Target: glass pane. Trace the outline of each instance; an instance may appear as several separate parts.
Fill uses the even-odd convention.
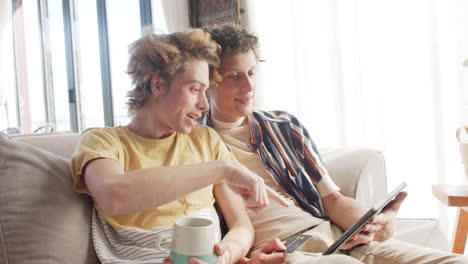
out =
[[[128,48],[130,44],[141,36],[139,1],[116,0],[106,1],[108,23],[110,56],[112,85],[113,108],[114,114],[114,125],[126,125],[129,121],[127,114],[127,108],[126,104],[127,100],[126,94],[131,88],[131,81],[126,71],[128,60]]]
[[[51,89],[52,93],[49,95],[54,97],[52,102],[55,114],[55,119],[56,131],[63,131],[70,130],[70,112],[68,98],[68,86],[65,44],[64,27],[62,0],[48,0],[48,14],[49,14],[47,26],[49,26],[50,38],[50,49],[48,52],[50,55],[52,72]]]
[[[80,101],[81,117],[81,126],[83,130],[90,127],[100,127],[104,126],[104,114],[102,88],[100,59],[98,30],[97,9],[96,0],[81,0],[75,2],[75,14],[76,22],[75,29],[76,31],[74,35],[77,44],[76,51],[76,64],[78,68],[76,77],[78,81]]]
[[[43,70],[40,33],[38,8],[37,1],[23,1],[24,23],[24,36],[19,38],[18,41],[24,41],[25,45],[27,69],[27,79],[26,86],[21,88],[28,90],[28,98],[20,98],[22,102],[29,102],[30,116],[31,120],[23,120],[23,122],[30,122],[32,131],[23,131],[28,134],[46,123],[46,113],[44,97]]]

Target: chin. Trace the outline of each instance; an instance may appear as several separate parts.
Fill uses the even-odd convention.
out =
[[[194,127],[184,127],[180,129],[179,128],[179,132],[185,134],[190,134],[193,128]]]
[[[241,109],[241,111],[240,111],[243,116],[245,117],[249,115],[253,112],[253,107],[248,107],[250,108]]]

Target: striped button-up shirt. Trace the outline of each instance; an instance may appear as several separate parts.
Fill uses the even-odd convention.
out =
[[[282,111],[262,111],[256,110],[247,117],[250,133],[250,148],[259,154],[267,171],[273,176],[280,188],[291,196],[301,208],[316,217],[325,218],[323,205],[316,184],[328,173],[320,158],[315,144],[304,127],[297,118],[292,115]],[[202,120],[202,124],[213,127],[210,118],[210,113]]]

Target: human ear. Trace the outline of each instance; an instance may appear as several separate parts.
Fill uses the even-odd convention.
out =
[[[152,76],[151,83],[151,89],[152,93],[156,95],[160,93],[161,91],[160,87],[161,85],[161,78],[159,74],[156,74]]]

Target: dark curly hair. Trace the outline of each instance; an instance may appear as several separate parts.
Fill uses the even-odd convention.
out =
[[[258,37],[246,31],[246,30],[235,24],[223,24],[221,25],[209,26],[202,29],[210,34],[212,39],[218,43],[222,47],[221,56],[222,56],[240,52],[241,53],[245,53],[252,49],[257,59],[259,58],[259,44]]]
[[[151,94],[151,80],[154,75],[158,74],[163,78],[170,82],[176,73],[184,72],[184,63],[189,61],[198,60],[206,61],[209,67],[210,83],[218,82],[220,78],[216,70],[220,63],[219,54],[221,50],[219,45],[211,39],[210,35],[199,29],[195,29],[185,32],[180,32],[169,34],[157,35],[150,33],[131,44],[129,50],[130,56],[127,71],[131,78],[134,88],[126,94],[129,98],[127,103],[129,116],[133,116],[136,110],[145,104]]]

